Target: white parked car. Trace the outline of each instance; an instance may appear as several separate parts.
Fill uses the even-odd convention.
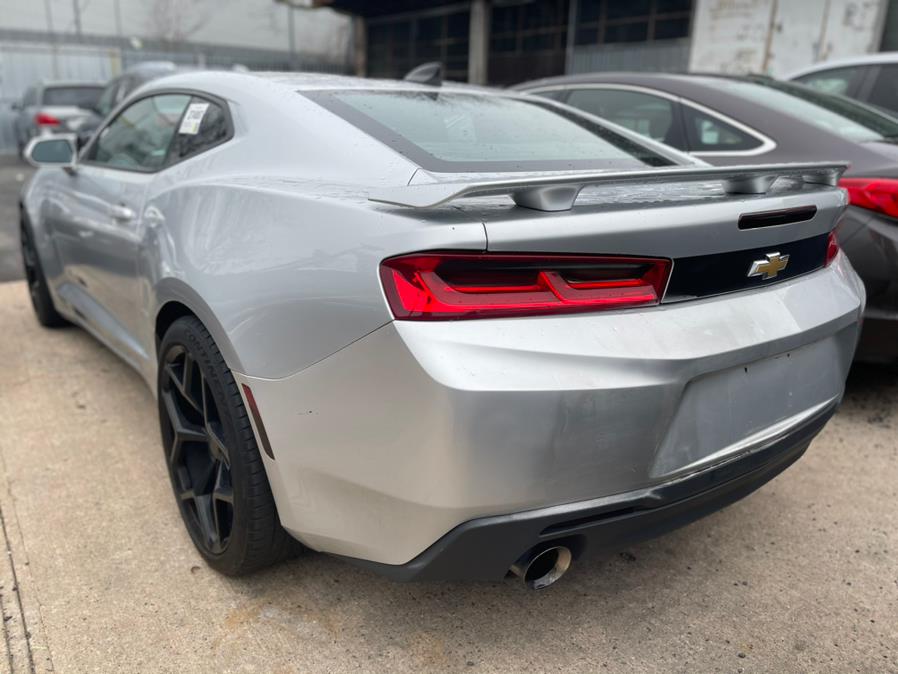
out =
[[[785,79],[797,81],[829,93],[842,95],[859,100],[886,110],[894,114],[898,114],[898,52],[884,52],[845,59],[823,62],[792,73]]]

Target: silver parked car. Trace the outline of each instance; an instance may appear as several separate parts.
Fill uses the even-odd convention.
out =
[[[716,168],[549,100],[487,90],[326,77],[206,72],[155,79],[116,110],[74,161],[68,139],[34,141],[26,154],[42,168],[22,194],[22,244],[34,309],[45,326],[70,321],[84,327],[136,368],[157,395],[163,445],[176,501],[197,549],[213,567],[227,574],[245,573],[290,554],[293,539],[400,579],[461,578],[501,579],[512,568],[533,588],[550,584],[586,551],[611,549],[690,521],[750,493],[799,458],[840,402],[856,341],[865,290],[831,235],[847,201],[835,184],[844,166],[828,163]]]
[[[13,105],[13,110],[17,113],[13,121],[14,130],[20,155],[30,139],[37,136],[73,133],[77,133],[81,125],[90,117],[103,89],[102,83],[65,81],[59,82],[46,81],[37,84],[27,89],[21,101]]]

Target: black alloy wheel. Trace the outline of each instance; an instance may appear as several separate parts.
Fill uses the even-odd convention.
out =
[[[218,348],[205,326],[195,316],[185,316],[174,321],[161,340],[157,390],[161,432],[165,458],[178,508],[194,545],[210,566],[227,575],[242,575],[284,559],[302,547],[282,528],[250,421],[235,381]]]
[[[193,538],[208,554],[219,555],[226,549],[229,542],[234,516],[229,452],[224,440],[220,415],[208,385],[196,361],[183,346],[174,345],[165,353],[160,395],[167,424],[163,424],[164,442],[168,453],[167,460],[182,513]]]

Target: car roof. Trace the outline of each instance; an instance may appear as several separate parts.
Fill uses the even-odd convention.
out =
[[[763,77],[763,75],[735,75],[716,73],[695,72],[689,73],[670,73],[618,71],[607,71],[552,77],[529,81],[518,84],[510,88],[517,91],[553,87],[566,87],[579,84],[599,84],[608,83],[653,86],[663,90],[667,87],[674,88],[687,83],[713,85],[713,79],[727,79],[747,81]]]
[[[898,63],[898,51],[893,52],[883,52],[839,59],[835,59],[818,63],[792,72],[782,79],[790,80],[804,75],[836,68],[863,65],[893,64]]]
[[[141,91],[146,92],[169,88],[184,88],[201,90],[226,97],[225,92],[236,88],[245,92],[253,92],[260,96],[281,94],[285,92],[356,89],[380,91],[463,92],[519,97],[523,93],[454,82],[444,82],[440,87],[401,80],[373,79],[350,76],[315,73],[199,70],[195,71],[180,72],[155,79],[141,86]]]

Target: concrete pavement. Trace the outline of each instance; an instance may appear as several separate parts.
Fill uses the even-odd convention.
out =
[[[19,247],[19,230],[18,195],[24,183],[33,173],[34,169],[14,155],[0,155],[0,282],[23,279],[23,272]]]
[[[544,672],[898,672],[898,384],[894,372],[861,367],[854,372],[844,406],[803,459],[776,480],[742,502],[664,538],[577,565],[556,587],[533,594],[513,582],[397,585],[329,557],[312,553],[246,579],[226,579],[208,569],[193,549],[179,519],[163,465],[154,401],[138,376],[80,329],[42,330],[34,320],[23,283],[0,284],[0,507],[9,554],[0,563],[0,597],[5,637],[0,658],[14,672]]]

